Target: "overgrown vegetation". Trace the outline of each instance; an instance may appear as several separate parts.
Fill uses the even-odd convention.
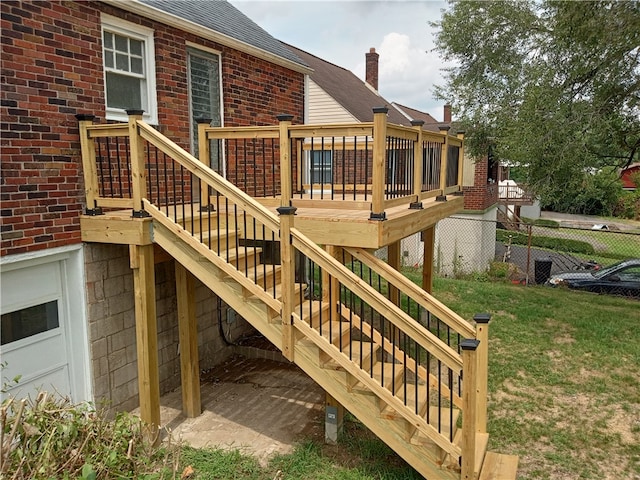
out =
[[[69,479],[92,480],[99,478],[134,478],[150,480],[154,479],[171,478],[179,459],[179,450],[168,443],[160,450],[144,439],[140,419],[127,413],[119,413],[110,421],[102,411],[97,411],[89,404],[73,405],[67,400],[41,392],[35,400],[27,399],[20,401],[8,399],[1,407],[0,414],[2,442],[0,477],[13,480],[40,479]]]

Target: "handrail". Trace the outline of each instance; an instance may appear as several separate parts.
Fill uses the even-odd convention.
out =
[[[185,150],[142,121],[138,121],[138,127],[141,136],[197,176],[206,183],[244,209],[275,233],[279,233],[279,220],[273,213],[256,201],[250,196],[238,189],[210,168],[198,160]]]
[[[476,334],[475,328],[468,322],[436,299],[431,295],[420,288],[406,277],[390,266],[365,250],[357,247],[345,247],[345,250],[388,281],[393,286],[412,295],[411,298],[459,333],[464,337],[471,338],[475,338]]]
[[[291,228],[292,242],[295,247],[341,282],[347,284],[352,291],[378,311],[390,313],[388,320],[394,325],[402,330],[407,332],[409,336],[427,350],[432,352],[450,368],[456,372],[463,368],[461,356],[454,350],[424,327],[415,321],[398,307],[374,289],[359,277],[347,269],[343,265],[320,248],[297,229]]]

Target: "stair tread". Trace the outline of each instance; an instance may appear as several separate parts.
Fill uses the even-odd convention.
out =
[[[457,427],[457,422],[460,415],[460,410],[456,408],[452,409],[453,418],[451,418],[449,407],[444,407],[440,408],[441,412],[440,418],[438,415],[438,407],[433,405],[429,407],[429,424],[435,428],[443,435],[449,437],[453,434],[454,442],[459,436],[460,431]],[[411,443],[418,445],[433,445],[433,441],[428,437],[419,431],[418,431],[411,437]],[[453,431],[451,431],[451,420],[453,420]]]
[[[394,387],[396,388],[401,383],[403,374],[401,367],[396,363],[395,370],[392,362],[378,362],[374,365],[372,377],[379,382],[390,391]],[[363,393],[372,393],[369,388],[365,386],[362,382],[358,382],[351,388],[355,391]],[[383,379],[383,373],[384,375],[384,382]]]
[[[373,363],[375,366],[376,360],[375,356],[379,346],[370,342],[351,341],[348,345],[344,345],[341,352],[346,356],[350,358],[351,361],[359,366],[364,370],[368,372],[371,364],[371,357],[373,353]],[[324,363],[324,368],[340,370],[342,367],[332,359],[330,359]]]
[[[501,454],[494,452],[487,452],[485,456],[479,480],[515,480],[517,475],[517,470],[519,459],[519,457],[514,455]]]
[[[412,412],[426,419],[427,401],[428,403],[427,392],[428,392],[426,384],[422,383],[418,384],[418,388],[416,389],[416,385],[409,383],[403,384],[402,378],[399,385],[396,386],[395,396],[399,398]],[[400,418],[401,416],[392,406],[386,406],[380,414],[386,418]],[[417,390],[417,403],[416,400],[416,392]]]

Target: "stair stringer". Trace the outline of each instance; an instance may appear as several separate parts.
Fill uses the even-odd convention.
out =
[[[401,457],[422,475],[430,480],[459,480],[461,476],[458,472],[440,467],[438,458],[427,448],[411,444],[406,438],[406,429],[397,421],[384,418],[380,414],[380,406],[376,396],[347,390],[347,371],[324,368],[318,364],[319,350],[317,346],[308,342],[298,342],[295,346],[295,363],[320,386],[334,398]]]
[[[341,403],[365,425],[410,464],[429,479],[458,479],[460,474],[438,466],[439,459],[428,449],[418,445],[412,445],[406,438],[406,428],[395,420],[383,418],[380,414],[380,405],[376,396],[348,391],[345,370],[339,371],[320,367],[318,360],[320,350],[314,343],[300,341],[295,344],[294,362],[318,384]],[[221,298],[267,338],[271,342],[279,348],[282,342],[282,324],[270,322],[269,310],[273,308],[256,298],[249,302],[243,294],[243,288],[239,283],[228,276],[227,269],[235,269],[231,264],[225,269],[220,269],[198,251],[197,240],[177,233],[182,227],[169,228],[161,222],[154,222],[153,240],[177,261],[184,265],[189,265],[190,272]]]

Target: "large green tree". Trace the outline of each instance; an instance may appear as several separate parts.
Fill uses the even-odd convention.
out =
[[[453,105],[454,111],[466,128],[470,153],[481,156],[492,143],[497,157],[525,166],[528,183],[548,204],[562,196],[571,195],[583,188],[586,176],[594,172],[622,167],[638,160],[640,148],[640,2],[634,1],[467,1],[451,2],[436,25],[436,47],[443,58],[455,65],[445,71],[445,84],[436,88],[437,96]]]

